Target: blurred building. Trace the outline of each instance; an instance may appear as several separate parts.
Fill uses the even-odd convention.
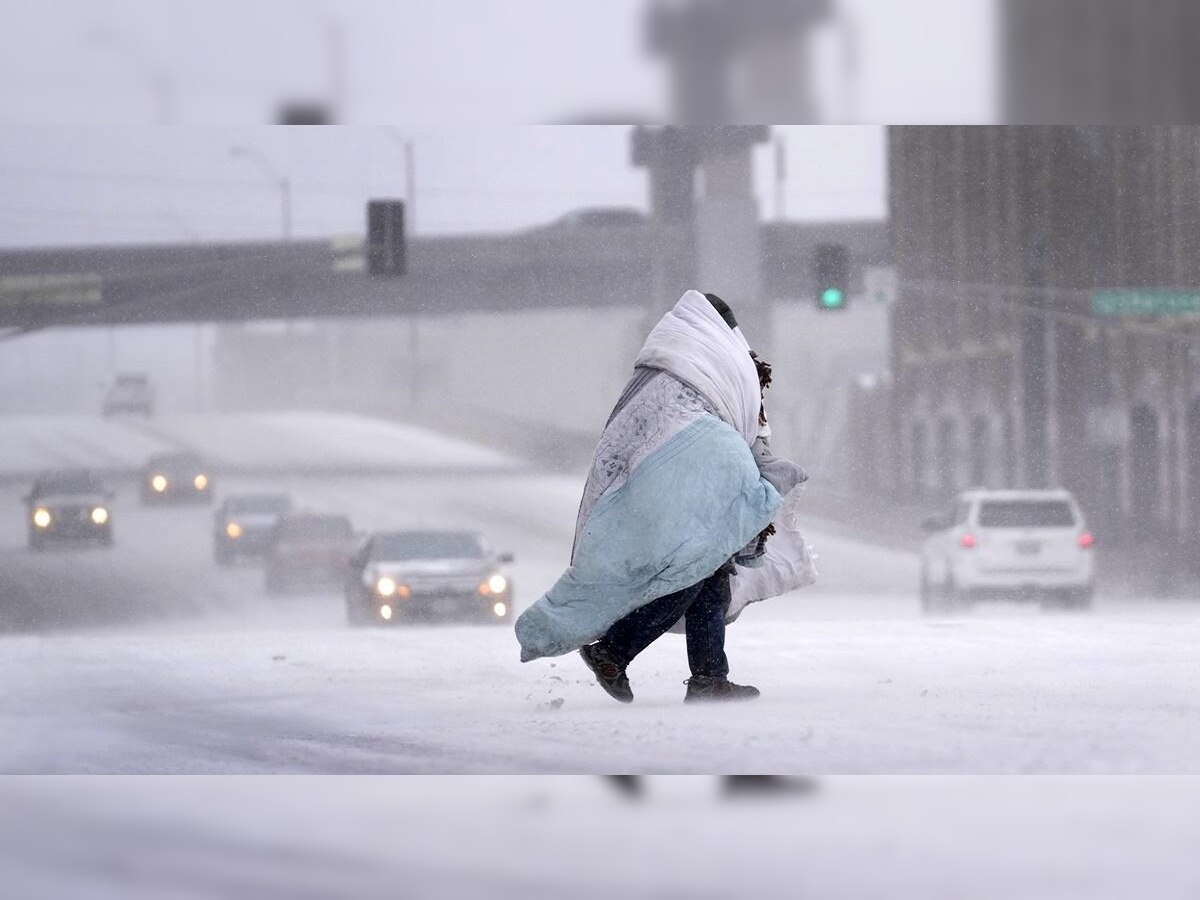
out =
[[[1200,525],[1200,367],[1196,358],[1196,314],[1099,315],[1104,298],[1184,298],[1200,291],[1200,129],[1192,126],[1114,127],[896,127],[890,129],[890,230],[901,286],[893,322],[893,384],[889,390],[891,453],[876,474],[909,498],[939,499],[967,486],[1066,486],[1078,494],[1094,524],[1111,538],[1184,534]]]
[[[1135,3],[1124,0],[1007,0],[999,6],[1003,24],[1003,120],[1012,123],[1125,123],[1188,122],[1200,112],[1200,87],[1195,76],[1195,63],[1200,46],[1200,7],[1191,0],[1160,0],[1154,3]]]

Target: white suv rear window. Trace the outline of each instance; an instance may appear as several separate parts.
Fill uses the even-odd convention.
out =
[[[979,523],[980,527],[995,528],[1065,528],[1074,527],[1076,523],[1071,505],[1063,501],[985,501],[980,504]]]

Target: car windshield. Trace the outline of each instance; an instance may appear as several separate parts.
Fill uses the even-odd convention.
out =
[[[1064,501],[987,501],[981,504],[979,519],[980,527],[1001,528],[1072,528],[1076,523],[1071,505]]]
[[[290,499],[284,495],[261,495],[253,496],[232,497],[227,500],[227,510],[232,513],[251,514],[258,513],[279,515],[288,512],[291,506]]]
[[[84,494],[101,493],[103,489],[95,478],[87,472],[68,472],[52,474],[45,476],[35,485],[33,492],[34,496],[44,496],[58,494]]]
[[[175,471],[200,471],[203,467],[198,458],[189,456],[166,456],[153,458],[150,462],[150,468],[158,470]]]
[[[452,559],[483,558],[484,549],[478,537],[468,533],[410,533],[381,535],[372,540],[370,557],[375,560],[399,561],[423,559]]]
[[[284,520],[280,523],[278,535],[283,540],[317,541],[346,539],[353,537],[353,529],[349,520],[343,517],[331,516],[327,517],[309,517]]]

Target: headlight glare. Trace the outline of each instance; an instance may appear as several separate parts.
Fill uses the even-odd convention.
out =
[[[99,525],[103,525],[108,522],[109,516],[108,510],[103,507],[95,507],[91,513],[91,519],[94,524]]]
[[[376,590],[379,595],[386,597],[390,597],[395,595],[397,591],[397,585],[394,579],[387,576],[383,576],[378,579],[376,583]]]
[[[506,578],[500,574],[495,574],[490,577],[487,582],[487,586],[491,593],[498,594],[502,593],[507,589],[508,583]]]
[[[507,605],[502,602],[497,602],[493,607],[494,614],[499,618],[503,618],[507,612]]]
[[[39,528],[48,528],[53,519],[50,511],[44,508],[37,508],[33,514],[33,523]]]
[[[197,474],[193,480],[193,484],[196,490],[201,491],[206,489],[208,485],[208,479],[206,475],[202,474]]]
[[[160,474],[152,476],[150,484],[154,491],[161,493],[167,489],[168,485],[168,479]]]
[[[225,531],[227,536],[232,539],[237,539],[241,537],[243,533],[243,529],[241,525],[235,522],[231,522],[226,525]]]

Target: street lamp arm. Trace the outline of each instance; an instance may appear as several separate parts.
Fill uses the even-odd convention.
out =
[[[238,145],[230,148],[230,156],[236,158],[247,159],[259,167],[272,181],[281,182],[283,179],[278,170],[262,152],[252,147]]]

